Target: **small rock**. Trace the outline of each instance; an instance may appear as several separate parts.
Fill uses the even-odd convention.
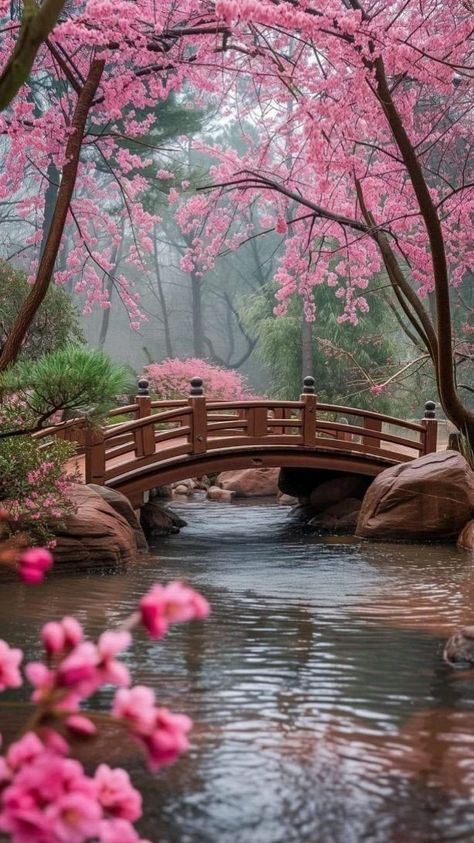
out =
[[[191,494],[192,492],[188,486],[183,484],[178,484],[180,485],[175,486],[173,490],[173,494],[178,495],[182,495],[187,496]]]
[[[457,542],[457,546],[462,549],[467,550],[474,551],[474,519],[468,522],[461,531],[458,538]]]
[[[159,536],[164,536],[178,533],[181,527],[186,526],[186,522],[175,513],[153,500],[142,506],[140,513],[140,522],[146,535]]]
[[[286,506],[295,506],[299,503],[298,499],[292,496],[285,494],[280,494],[277,501],[279,505]]]
[[[449,665],[460,668],[468,668],[474,665],[474,626],[467,626],[457,631],[448,641],[444,649],[443,658]]]
[[[207,491],[207,499],[214,501],[230,503],[236,495],[236,492],[232,490],[223,489],[217,486],[210,486]]]

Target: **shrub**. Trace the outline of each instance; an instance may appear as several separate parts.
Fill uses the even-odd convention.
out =
[[[67,293],[59,287],[51,286],[31,325],[21,351],[21,359],[36,359],[71,341],[83,344],[84,338],[79,321],[79,313]],[[0,260],[0,349],[4,343],[19,310],[31,288],[22,272],[15,269],[7,262]]]
[[[17,408],[13,415],[16,419],[16,426],[26,430],[31,430],[41,426],[58,411],[72,413],[86,410],[94,421],[102,421],[114,404],[116,395],[128,391],[130,376],[125,367],[117,365],[102,351],[91,350],[69,343],[35,361],[20,361],[4,373],[0,380],[0,391],[4,400],[4,431],[6,415]],[[0,418],[0,437],[3,423]]]
[[[20,532],[26,532],[34,543],[51,542],[54,534],[54,526],[61,524],[68,515],[73,513],[74,509],[68,497],[69,482],[74,478],[66,475],[65,464],[76,452],[73,444],[55,440],[41,448],[42,443],[28,435],[0,439],[0,505],[6,516],[6,533],[11,535]]]
[[[145,369],[152,389],[159,399],[174,399],[185,398],[189,395],[191,378],[196,376],[202,378],[205,396],[212,400],[225,400],[230,401],[248,399],[252,397],[245,379],[241,374],[235,371],[219,367],[197,358],[189,358],[184,360],[168,358],[162,362],[149,364]]]

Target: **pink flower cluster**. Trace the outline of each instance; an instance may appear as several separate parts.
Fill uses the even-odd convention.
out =
[[[119,689],[116,693],[112,713],[115,718],[125,721],[131,733],[143,746],[146,750],[150,769],[156,770],[163,766],[172,763],[182,753],[187,750],[189,745],[187,735],[192,726],[192,721],[185,715],[172,713],[168,709],[156,707],[153,691],[145,686],[136,686],[129,689]]]
[[[165,586],[155,586],[142,600],[138,611],[131,615],[119,630],[106,630],[95,643],[85,639],[82,625],[70,616],[44,624],[41,634],[45,655],[44,661],[27,663],[26,675],[34,687],[32,698],[38,709],[24,735],[10,746],[0,760],[0,830],[10,835],[13,843],[150,843],[140,839],[133,824],[141,815],[141,797],[124,770],[100,764],[93,776],[88,776],[79,762],[69,757],[69,746],[64,734],[92,739],[97,731],[94,715],[85,716],[79,705],[105,684],[119,685],[110,714],[146,752],[149,767],[153,772],[172,762],[189,747],[188,734],[192,726],[190,718],[156,705],[154,691],[144,686],[130,687],[130,672],[117,656],[129,647],[132,640],[130,630],[142,623],[152,638],[162,637],[171,623],[207,617],[209,610],[207,600],[182,582],[173,582]],[[23,652],[0,640],[0,690],[18,687],[23,683],[19,668]],[[41,549],[32,549],[23,554],[23,565],[34,571],[48,560],[49,554]],[[36,582],[35,576],[26,577],[26,582]]]
[[[157,585],[150,590],[141,600],[139,604],[141,619],[151,638],[161,638],[167,631],[170,624],[186,622],[195,619],[204,619],[209,616],[210,607],[204,597],[182,582],[176,581],[165,586]]]
[[[30,548],[20,555],[18,563],[20,576],[22,580],[28,584],[40,584],[44,579],[45,573],[53,566],[53,558],[50,552],[44,548]]]
[[[28,678],[35,688],[33,700],[43,706],[55,706],[73,715],[64,722],[70,729],[88,734],[95,732],[94,724],[85,717],[76,717],[80,702],[88,697],[105,684],[128,685],[130,681],[128,668],[115,658],[131,644],[130,632],[107,630],[99,638],[97,644],[84,639],[83,628],[74,618],[66,617],[59,622],[49,622],[42,629],[42,639],[47,656],[47,664],[40,662],[31,662],[25,667]]]
[[[151,389],[157,394],[160,399],[171,399],[184,398],[189,395],[191,378],[196,376],[202,378],[206,398],[214,400],[240,400],[253,397],[250,392],[243,376],[236,371],[222,368],[197,358],[189,358],[182,360],[175,358],[169,358],[160,363],[153,363],[147,366],[146,370],[150,383]]]
[[[141,816],[141,795],[132,786],[127,773],[120,769],[112,769],[105,764],[99,765],[93,777],[87,776],[80,762],[67,757],[68,747],[58,736],[47,734],[43,741],[33,732],[27,732],[21,739],[11,745],[4,759],[0,771],[3,788],[1,798],[0,829],[10,834],[13,843],[83,843],[93,838],[101,843],[148,843],[140,838],[131,824]]]

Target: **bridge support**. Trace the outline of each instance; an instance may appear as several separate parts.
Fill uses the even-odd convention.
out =
[[[303,406],[301,414],[301,422],[302,444],[307,447],[314,445],[316,434],[316,407],[317,401],[315,393],[315,382],[313,377],[307,375],[303,382],[303,392],[300,397]]]
[[[135,431],[135,453],[136,457],[141,457],[153,454],[155,450],[155,439],[153,425],[139,428]],[[136,398],[137,410],[135,416],[138,419],[144,418],[151,415],[151,400],[149,392],[149,383],[147,379],[143,377],[138,380],[138,392]]]
[[[207,449],[207,420],[206,399],[203,388],[203,380],[199,377],[193,377],[191,380],[191,387],[188,402],[192,410],[190,425],[191,427],[190,441],[192,448],[192,454],[198,454],[205,453]]]
[[[432,401],[427,401],[425,404],[425,408],[424,417],[421,422],[424,428],[424,454],[436,452],[437,448],[437,433],[438,423],[435,414],[436,404]]]

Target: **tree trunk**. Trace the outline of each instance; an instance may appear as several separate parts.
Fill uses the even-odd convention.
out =
[[[173,351],[169,319],[167,305],[161,275],[159,259],[157,248],[156,231],[156,225],[155,227],[155,237],[153,243],[153,247],[154,261],[156,277],[158,296],[160,302],[165,339],[166,356],[169,358],[173,358]]]
[[[47,171],[48,184],[45,196],[44,215],[42,230],[42,240],[40,248],[40,261],[44,253],[47,243],[56,204],[58,193],[61,173],[52,161],[48,166]]]
[[[50,228],[33,287],[24,302],[10,331],[0,356],[0,371],[4,371],[18,356],[24,339],[35,315],[43,300],[50,285],[55,264],[76,182],[82,144],[86,122],[94,97],[99,85],[105,62],[101,60],[95,60],[91,63],[87,78],[79,95],[71,124],[72,132],[68,138],[62,175]]]
[[[435,287],[436,317],[436,330],[438,350],[437,360],[433,361],[436,369],[440,400],[446,416],[474,443],[474,414],[464,405],[456,390],[453,349],[452,322],[448,270],[441,223],[424,177],[421,165],[392,98],[385,72],[383,61],[380,56],[373,63],[377,94],[394,139],[399,149],[416,196],[429,241]]]
[[[302,366],[302,373],[301,384],[305,376],[313,376],[313,336],[312,323],[307,321],[303,314],[302,331],[302,349],[301,347],[302,354],[301,358]]]
[[[193,338],[193,352],[195,357],[201,359],[204,357],[204,334],[203,319],[202,296],[201,279],[195,276],[195,272],[191,272],[191,279],[192,301],[192,316]]]

